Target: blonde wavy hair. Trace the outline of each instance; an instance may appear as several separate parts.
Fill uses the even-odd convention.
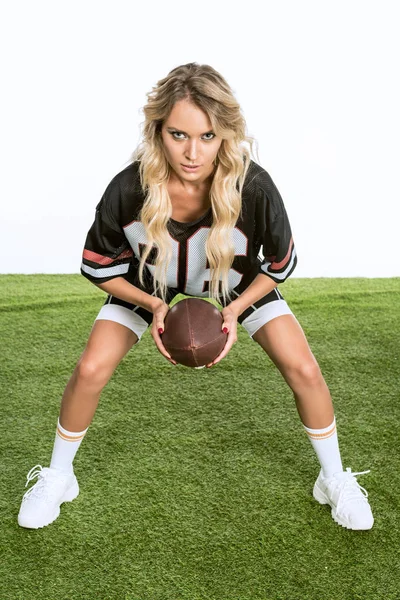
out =
[[[167,268],[172,255],[172,246],[167,228],[167,224],[172,214],[172,204],[167,189],[167,183],[172,169],[164,154],[161,127],[177,101],[186,100],[203,110],[209,116],[214,133],[223,140],[214,163],[216,167],[210,191],[213,222],[207,237],[205,249],[210,268],[209,297],[221,303],[220,296],[229,301],[228,274],[234,259],[234,250],[231,233],[241,213],[242,203],[241,198],[243,186],[253,153],[253,145],[257,141],[246,133],[246,123],[238,103],[225,79],[209,65],[200,65],[194,62],[176,67],[147,94],[148,102],[144,107],[143,140],[131,155],[130,161],[140,161],[139,169],[141,185],[146,195],[139,217],[144,227],[148,243],[140,259],[139,278],[142,285],[145,262],[154,245],[158,249],[153,278],[155,293],[159,290],[165,303],[167,289],[166,280]],[[250,150],[246,147],[245,143],[249,144]]]

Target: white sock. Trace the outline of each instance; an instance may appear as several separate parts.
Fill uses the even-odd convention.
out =
[[[336,427],[336,421],[334,416],[333,423],[328,427],[321,429],[312,429],[307,427],[303,424],[305,430],[316,453],[323,472],[323,477],[331,477],[334,473],[343,471],[338,442]]]
[[[58,418],[58,423],[51,461],[50,468],[56,468],[64,471],[71,472],[73,471],[72,463],[76,453],[85,435],[88,428],[80,432],[69,432],[60,425],[60,422]]]

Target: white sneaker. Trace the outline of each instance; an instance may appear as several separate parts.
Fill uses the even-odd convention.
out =
[[[356,476],[371,472],[369,470],[364,472],[352,473],[349,467],[346,471],[335,473],[332,477],[324,478],[322,474],[322,468],[314,486],[313,493],[314,498],[321,504],[328,504],[332,507],[331,514],[333,519],[340,525],[349,529],[358,530],[366,530],[372,528],[374,520],[370,506],[367,499],[368,495],[367,491],[357,483]]]
[[[69,502],[75,499],[79,493],[79,486],[75,475],[73,472],[69,474],[57,469],[51,468],[44,468],[40,465],[36,465],[27,473],[27,481],[25,487],[35,478],[38,477],[38,481],[24,494],[18,516],[18,524],[23,527],[35,529],[44,527],[56,520],[60,512],[60,505],[64,502]]]

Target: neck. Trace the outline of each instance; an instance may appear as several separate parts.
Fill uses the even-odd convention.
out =
[[[189,182],[181,178],[177,175],[175,171],[171,170],[169,179],[171,183],[175,184],[179,188],[187,194],[191,194],[195,195],[201,193],[208,192],[211,187],[215,171],[215,168],[212,173],[208,175],[205,179],[194,182]]]

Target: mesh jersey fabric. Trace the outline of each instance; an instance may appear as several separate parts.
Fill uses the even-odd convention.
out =
[[[145,286],[141,285],[138,276],[140,258],[147,241],[143,225],[138,218],[145,199],[145,194],[140,184],[139,161],[135,161],[112,178],[96,208],[94,221],[87,234],[82,257],[81,274],[95,284],[104,283],[116,277],[123,277],[130,283],[150,294],[154,292],[153,279],[156,251],[154,246],[147,259],[144,274]],[[287,213],[280,193],[266,170],[251,159],[242,192],[242,211],[232,231],[232,239],[235,249],[235,257],[229,272],[229,293],[233,290],[238,294],[242,293],[260,272],[282,284],[291,274],[297,265],[297,254]],[[212,225],[213,216],[211,206],[202,217],[191,223],[180,223],[170,218],[167,227],[171,240],[173,252],[167,273],[167,286],[189,296],[208,297],[210,272],[205,250],[205,244],[208,232]],[[264,257],[260,256],[261,247]]]

